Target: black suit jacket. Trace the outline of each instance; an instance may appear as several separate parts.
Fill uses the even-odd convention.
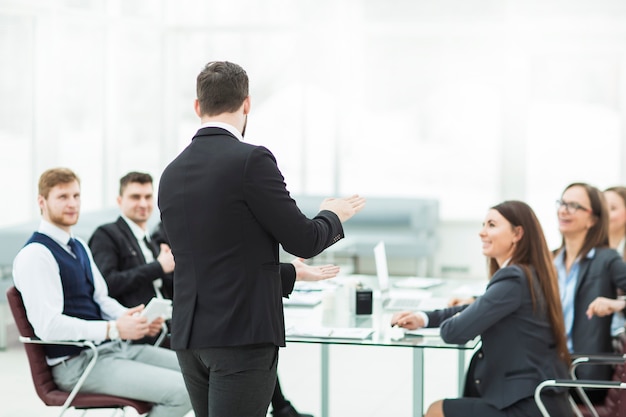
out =
[[[132,307],[149,302],[151,298],[156,296],[153,285],[153,280],[160,278],[163,280],[162,293],[165,298],[172,298],[172,274],[165,274],[158,261],[147,263],[136,239],[125,220],[119,217],[116,222],[103,225],[97,228],[91,237],[88,243],[93,255],[94,260],[107,283],[110,296],[116,299],[126,307]],[[150,247],[156,259],[160,250],[151,240]]]
[[[458,306],[427,313],[429,320],[428,327],[440,327],[441,335],[445,342],[461,344],[481,335],[482,345],[473,358],[473,375],[468,375],[469,383],[473,383],[475,389],[484,400],[499,409],[507,407],[524,398],[532,397],[536,386],[545,379],[567,378],[567,365],[558,358],[551,326],[546,311],[545,300],[540,297],[541,293],[537,279],[533,277],[535,294],[537,298],[536,308],[533,308],[527,277],[519,266],[510,266],[501,269],[495,273],[488,285],[485,293],[468,306]]]
[[[333,212],[322,211],[312,220],[303,215],[289,194],[274,157],[266,148],[241,142],[225,129],[209,127],[199,130],[189,146],[165,168],[160,180],[158,199],[162,222],[176,261],[176,275],[174,296],[172,348],[179,349],[270,343],[280,347],[285,345],[282,298],[285,279],[281,281],[281,272],[295,277],[293,266],[279,264],[279,243],[288,253],[305,258],[313,257],[343,237],[341,222]]]
[[[574,310],[574,319],[572,331],[573,353],[578,354],[597,354],[613,352],[611,330],[612,316],[587,318],[586,313],[589,304],[596,298],[600,296],[614,299],[617,295],[617,287],[626,291],[626,264],[615,250],[610,248],[596,248],[594,256],[581,259],[578,280],[575,291]],[[610,379],[612,374],[612,368],[608,366],[582,366],[577,369],[577,376],[581,379]]]

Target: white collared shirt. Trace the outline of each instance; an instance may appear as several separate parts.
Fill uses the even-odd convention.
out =
[[[239,141],[243,141],[243,137],[240,131],[233,126],[229,124],[221,122],[214,121],[210,121],[205,123],[201,125],[201,128],[211,127],[215,127],[224,129],[236,137]]]
[[[134,236],[135,237],[145,259],[146,263],[150,263],[156,260],[151,250],[148,246],[144,240],[144,238],[148,241],[150,241],[150,237],[148,233],[133,221],[124,215],[122,213],[121,216],[125,222],[126,222]],[[153,280],[153,284],[156,294],[158,298],[163,298],[160,290],[162,287],[162,278],[158,278]]]
[[[144,238],[150,242],[150,237],[148,233],[133,221],[124,215],[122,213],[121,218],[126,222],[137,241],[140,248],[147,264],[155,260],[154,256],[152,252],[144,240]]]
[[[32,243],[22,248],[15,258],[13,265],[13,277],[16,288],[21,292],[29,321],[38,337],[45,340],[91,340],[97,343],[105,340],[107,331],[107,320],[115,319],[124,313],[127,309],[114,299],[108,296],[108,288],[100,272],[95,265],[91,252],[87,244],[81,238],[76,238],[83,246],[87,252],[93,277],[94,291],[93,298],[100,307],[104,320],[85,320],[63,314],[64,299],[59,267],[51,251],[44,245],[37,243]],[[72,236],[63,230],[42,219],[38,231],[54,240],[70,253],[72,253],[67,243]]]

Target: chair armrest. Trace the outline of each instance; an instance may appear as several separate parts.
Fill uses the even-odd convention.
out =
[[[556,379],[558,380],[549,380],[542,382],[545,383],[544,387],[548,386],[557,387],[570,387],[593,388],[608,389],[613,388],[622,389],[626,389],[626,383],[618,381],[584,380]]]
[[[157,339],[154,344],[154,346],[159,347],[167,335],[169,330],[167,325],[165,321],[164,321],[162,325],[162,329]]]
[[[66,345],[83,347],[87,347],[93,352],[93,358],[91,359],[66,400],[63,405],[63,410],[69,407],[82,386],[84,382],[95,365],[98,358],[98,353],[96,345],[91,341],[87,340],[81,341],[50,341],[44,340],[34,337],[29,337],[19,336],[19,340],[23,343],[28,344],[55,345]]]
[[[606,354],[604,355],[580,355],[572,356],[572,368],[576,368],[577,366],[585,364],[598,365],[608,365],[612,364],[617,365],[626,363],[626,355]]]
[[[544,417],[551,417],[544,405],[540,397],[541,391],[547,387],[559,387],[576,388],[578,391],[583,393],[583,399],[593,415],[598,417],[597,411],[584,393],[583,388],[612,389],[610,388],[622,389],[626,389],[626,383],[617,381],[582,380],[559,379],[557,380],[546,380],[540,383],[535,390],[534,399],[540,411]]]
[[[19,336],[20,342],[25,343],[37,344],[54,345],[68,345],[82,347],[87,347],[95,351],[97,346],[91,341],[86,340],[84,341],[50,341],[44,340],[34,337],[29,337]]]
[[[573,380],[577,380],[576,374],[576,370],[579,366],[586,365],[618,365],[626,363],[626,355],[608,354],[601,355],[600,353],[596,355],[578,355],[574,356],[570,367],[570,375]],[[587,386],[584,387],[580,386],[574,386],[579,396],[583,402],[595,417],[598,417],[594,407],[588,397],[583,388],[594,388]]]

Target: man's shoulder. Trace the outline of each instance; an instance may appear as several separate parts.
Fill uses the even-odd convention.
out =
[[[89,240],[89,244],[91,244],[93,240],[105,237],[123,237],[122,229],[124,225],[119,223],[124,221],[120,217],[114,222],[103,224],[97,227],[93,233]]]
[[[514,264],[503,267],[494,274],[490,280],[489,284],[496,282],[504,282],[521,281],[519,282],[527,281],[526,273],[520,265]]]
[[[16,263],[25,262],[29,263],[33,261],[33,259],[38,258],[42,256],[49,257],[53,256],[51,248],[42,241],[38,240],[28,240],[25,244],[17,253],[14,259],[14,266]]]

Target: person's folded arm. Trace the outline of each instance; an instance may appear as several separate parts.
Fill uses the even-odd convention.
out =
[[[93,255],[93,260],[104,277],[107,283],[110,295],[114,297],[119,297],[136,291],[147,284],[151,284],[153,280],[160,278],[165,275],[159,261],[155,261],[147,263],[128,269],[122,270],[119,264],[120,255],[118,247],[111,236],[101,227],[96,230],[89,241],[89,247]]]

